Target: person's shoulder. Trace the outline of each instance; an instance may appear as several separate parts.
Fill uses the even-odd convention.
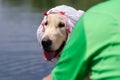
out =
[[[94,6],[89,9],[87,10],[89,11],[85,11],[88,13],[92,11],[97,12],[111,13],[118,13],[118,10],[120,13],[119,7],[120,9],[120,4],[119,6],[120,0],[107,0],[105,1],[100,3]]]
[[[119,8],[117,8],[115,7],[119,4],[115,2],[117,5],[116,5],[110,1],[105,1],[107,2],[103,2],[94,6],[87,11],[85,13],[83,17],[83,22],[85,27],[92,26],[98,26],[99,25],[104,26],[106,24],[107,25],[111,23],[118,23],[119,18],[118,20],[119,17],[120,19],[120,14],[119,16],[120,12]],[[115,5],[112,5],[113,4]]]

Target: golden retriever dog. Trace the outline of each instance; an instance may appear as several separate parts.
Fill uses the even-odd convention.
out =
[[[39,43],[42,47],[43,51],[43,58],[46,60],[50,61],[55,58],[58,58],[60,56],[60,52],[61,52],[66,43],[69,38],[70,34],[72,31],[76,23],[80,18],[83,14],[85,12],[81,10],[77,10],[69,6],[63,5],[59,5],[61,6],[56,6],[56,7],[49,10],[48,12],[44,13],[44,18],[41,23],[37,31],[37,38]]]

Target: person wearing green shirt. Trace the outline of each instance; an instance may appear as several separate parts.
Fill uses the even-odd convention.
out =
[[[60,59],[53,70],[50,76],[49,77],[43,80],[84,80],[87,74],[89,74],[89,76],[90,80],[120,80],[120,0],[106,0],[106,1],[95,6],[91,8],[87,11],[77,23],[72,33],[71,34],[70,38],[61,54]]]

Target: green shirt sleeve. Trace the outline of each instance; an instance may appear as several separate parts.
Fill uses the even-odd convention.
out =
[[[84,58],[86,50],[86,39],[83,24],[82,18],[76,25],[75,28],[72,33],[68,42],[67,42],[65,47],[63,51],[59,61],[56,66],[52,72],[52,80],[79,80],[77,79],[83,80],[85,75],[86,69],[86,64],[84,60]]]

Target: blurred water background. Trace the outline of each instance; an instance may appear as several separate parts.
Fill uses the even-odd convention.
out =
[[[42,80],[42,78],[46,75],[50,73],[55,64],[51,62],[47,62],[43,60],[41,54],[41,50],[37,42],[36,35],[36,31],[42,19],[42,13],[53,7],[61,4],[65,4],[73,7],[77,9],[81,9],[86,11],[89,7],[101,1],[102,0],[0,0],[0,80]]]

